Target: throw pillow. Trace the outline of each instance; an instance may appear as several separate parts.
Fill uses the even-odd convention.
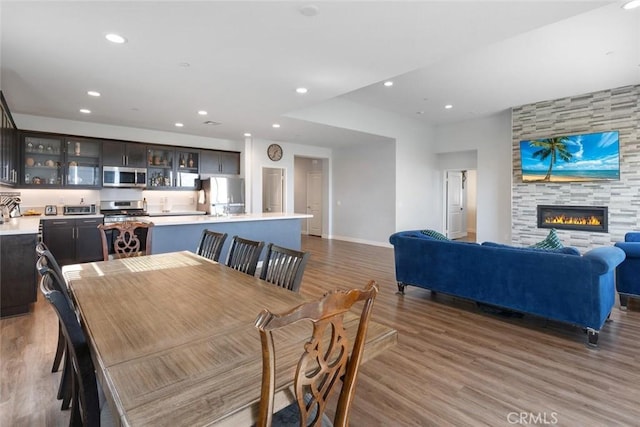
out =
[[[422,230],[421,233],[430,237],[437,240],[449,240],[447,237],[440,233],[434,230],[426,229],[427,230]]]
[[[528,247],[538,249],[553,250],[560,249],[564,247],[562,243],[559,238],[555,229],[551,229],[549,233],[545,239]]]

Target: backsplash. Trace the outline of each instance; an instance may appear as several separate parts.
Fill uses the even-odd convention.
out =
[[[512,115],[513,162],[512,201],[512,244],[524,246],[540,241],[548,234],[549,230],[537,227],[537,205],[549,205],[608,206],[608,233],[598,233],[582,231],[558,230],[558,234],[564,245],[575,246],[582,251],[624,240],[625,233],[640,229],[640,126],[640,85],[634,85],[577,96],[536,103],[513,108]],[[556,183],[523,183],[521,177],[519,142],[523,140],[613,130],[619,131],[620,147],[620,181]]]
[[[197,191],[148,191],[137,189],[65,189],[55,190],[33,189],[17,189],[21,194],[21,208],[23,212],[29,209],[41,210],[47,205],[55,205],[61,207],[65,205],[94,204],[99,205],[101,200],[141,200],[146,197],[147,203],[148,212],[160,212],[164,209],[176,213],[197,210]],[[62,212],[62,208],[57,211]]]

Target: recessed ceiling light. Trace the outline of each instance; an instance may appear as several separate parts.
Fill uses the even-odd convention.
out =
[[[393,81],[385,81],[384,84],[384,86],[389,87],[393,86],[394,82],[393,84]]]
[[[244,133],[244,136],[247,137],[251,137],[252,135],[253,134],[246,132],[248,133]]]
[[[276,123],[275,123],[271,125],[273,126],[271,127],[276,128],[280,128],[280,124]]]
[[[203,110],[199,110],[198,113],[198,114],[203,116],[208,114],[207,111]]]
[[[113,33],[111,33],[104,36],[109,41],[114,43],[121,44],[125,43],[127,40],[123,36]]]
[[[98,92],[96,91],[89,91],[87,93],[89,96],[98,97],[102,95]]]
[[[306,94],[308,91],[308,89],[303,87],[300,87],[296,89],[296,92],[300,94]]]
[[[315,5],[304,5],[306,6],[302,6],[299,10],[301,14],[305,16],[310,17],[316,16],[319,12],[319,8]]]
[[[83,108],[79,110],[81,113],[85,114],[89,114],[92,112],[88,109]]]
[[[190,63],[186,62],[182,62],[178,64],[178,66],[184,68],[188,68],[190,67]]]
[[[176,127],[183,127],[184,125],[183,123],[177,122],[175,124]]]
[[[417,111],[416,114],[421,115],[425,113],[424,111]]]
[[[453,107],[453,105],[449,104],[448,104],[443,107],[446,109],[452,109]]]
[[[638,7],[640,7],[640,0],[633,0],[625,3],[622,7],[623,9],[628,10],[634,9]]]

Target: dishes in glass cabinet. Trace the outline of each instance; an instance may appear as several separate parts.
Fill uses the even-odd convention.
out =
[[[55,165],[54,161],[50,159],[46,161],[45,164],[48,167],[54,167]]]
[[[35,162],[33,158],[29,157],[25,160],[26,165],[30,167],[34,166]]]

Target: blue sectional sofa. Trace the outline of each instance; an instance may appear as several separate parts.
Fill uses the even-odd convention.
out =
[[[621,308],[626,310],[629,297],[640,298],[640,232],[630,232],[625,235],[625,242],[619,242],[614,245],[623,250],[626,255],[626,259],[617,267],[616,274],[616,287],[619,294]]]
[[[597,345],[598,334],[608,317],[615,303],[614,269],[625,259],[625,253],[615,246],[595,248],[582,255],[574,248],[565,248],[555,251],[515,247],[487,242],[481,244],[439,240],[429,237],[417,230],[394,233],[389,239],[394,248],[396,277],[399,292],[403,293],[408,284],[498,307],[577,325],[587,330],[589,345]]]

